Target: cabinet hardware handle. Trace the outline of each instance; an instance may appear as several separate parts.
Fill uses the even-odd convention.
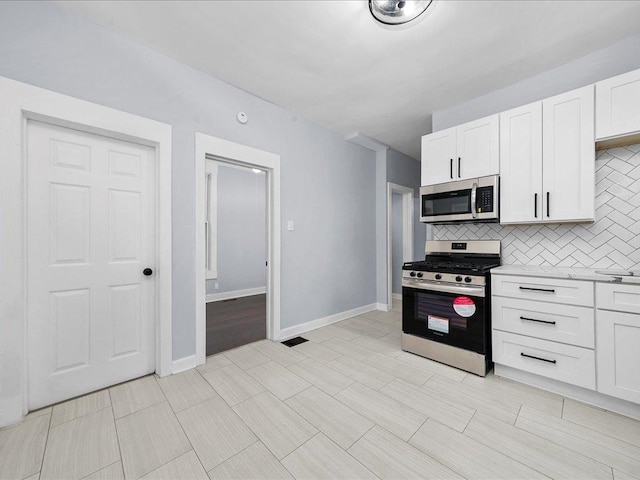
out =
[[[460,174],[461,168],[461,157],[458,157],[458,178],[462,177],[461,176],[461,172]]]
[[[524,287],[520,286],[519,289],[522,290],[538,291],[543,292],[555,293],[555,290],[553,289],[536,288],[530,287]]]
[[[519,318],[522,320],[530,321],[535,322],[554,325],[556,324],[556,321],[548,321],[544,320],[536,319],[520,316]]]
[[[537,198],[538,194],[536,192],[534,195],[534,217],[537,218]]]
[[[450,161],[450,178],[453,179],[453,158],[451,158]]]
[[[557,361],[534,356],[526,354],[522,352],[521,351],[521,356],[549,363],[556,364]]]
[[[550,217],[550,192],[547,192],[546,194],[547,200],[546,204],[547,210],[547,217]]]

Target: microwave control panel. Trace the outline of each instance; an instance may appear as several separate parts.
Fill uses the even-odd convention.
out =
[[[487,212],[493,212],[494,208],[494,195],[493,186],[488,186],[484,187],[478,187],[476,191],[477,198],[476,203],[476,208],[478,213]]]

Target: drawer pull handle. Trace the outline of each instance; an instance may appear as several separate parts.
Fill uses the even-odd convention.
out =
[[[520,286],[519,289],[524,290],[537,291],[544,292],[555,293],[555,290],[553,289],[536,288],[530,287],[526,287]]]
[[[521,352],[521,356],[549,363],[556,364],[556,360],[552,360],[534,356],[526,354]]]
[[[536,319],[520,316],[519,318],[522,320],[530,321],[535,322],[554,325],[556,324],[556,321],[548,321],[544,320]]]

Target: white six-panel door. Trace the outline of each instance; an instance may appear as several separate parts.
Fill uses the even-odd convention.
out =
[[[152,372],[155,368],[154,335],[155,277],[142,274],[145,268],[155,269],[154,150],[149,147],[66,128],[30,121],[27,130],[27,217],[27,269],[29,409],[34,409]]]

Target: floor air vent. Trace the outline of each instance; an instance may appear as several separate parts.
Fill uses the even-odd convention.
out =
[[[281,343],[289,347],[293,347],[300,344],[308,341],[308,340],[302,337],[298,336],[282,342]]]

